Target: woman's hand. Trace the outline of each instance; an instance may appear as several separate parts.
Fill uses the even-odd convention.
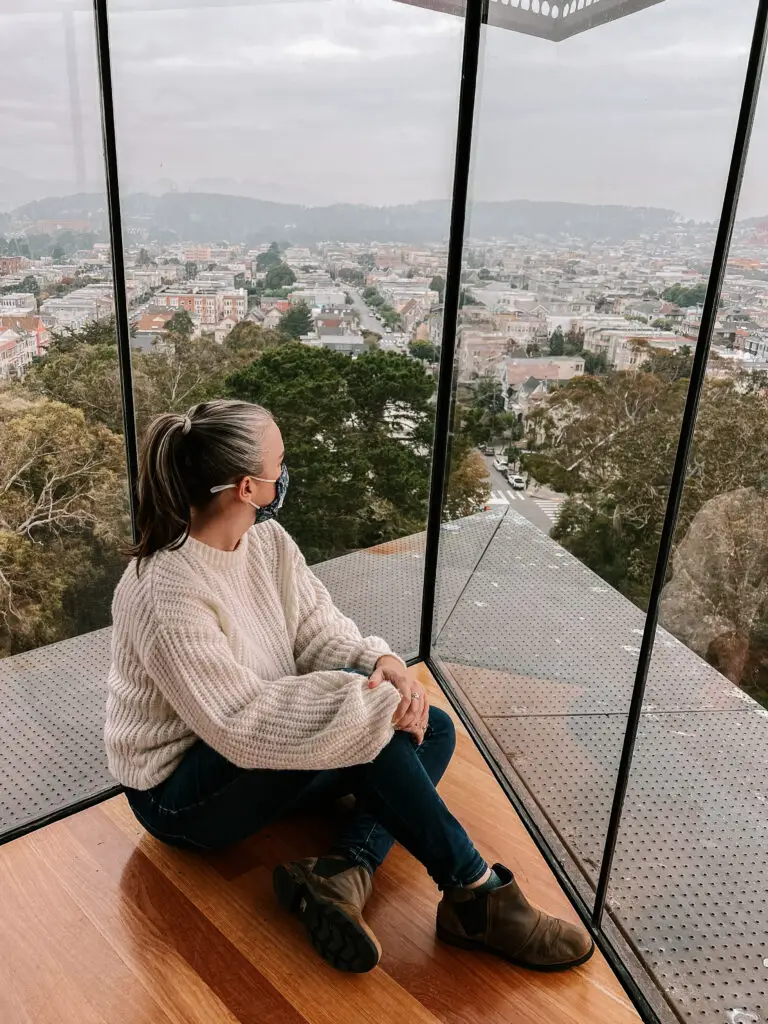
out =
[[[375,669],[369,680],[369,688],[376,688],[382,681],[387,681],[394,685],[401,695],[400,703],[393,716],[393,724],[397,730],[410,732],[418,744],[422,742],[428,721],[429,706],[424,688],[419,682],[408,676],[406,668],[400,660],[391,655],[385,655],[378,659]]]

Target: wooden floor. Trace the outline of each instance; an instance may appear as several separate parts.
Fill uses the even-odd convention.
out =
[[[143,832],[122,795],[0,847],[0,1023],[5,1024],[386,1024],[637,1024],[639,1018],[605,962],[597,953],[587,965],[565,974],[543,975],[514,968],[494,958],[444,947],[434,938],[434,915],[439,896],[422,867],[397,846],[376,878],[375,891],[366,916],[385,949],[381,966],[367,976],[348,976],[334,971],[315,956],[299,924],[278,909],[271,889],[271,869],[278,860],[321,852],[334,824],[326,820],[287,821],[222,854],[200,856],[165,847]],[[576,921],[575,914],[469,738],[460,731],[456,753],[440,791],[487,858],[510,864],[530,898],[548,910]],[[448,706],[433,684],[426,679],[434,703]]]

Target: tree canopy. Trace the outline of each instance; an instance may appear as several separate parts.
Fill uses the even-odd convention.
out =
[[[667,301],[675,304],[681,307],[687,307],[704,304],[703,303],[706,296],[707,286],[706,280],[691,286],[686,286],[682,284],[677,284],[668,288],[662,293],[662,297]]]
[[[691,355],[653,352],[649,363],[636,370],[575,378],[553,393],[544,407],[532,413],[528,421],[528,447],[536,451],[526,458],[526,466],[537,480],[568,496],[553,535],[602,577],[641,607],[646,605],[655,563],[688,384],[683,361]],[[735,373],[705,382],[679,520],[679,535],[686,531],[694,515],[708,499],[726,490],[759,484],[768,437],[768,382],[762,383],[754,375]]]
[[[295,283],[296,277],[294,273],[287,263],[280,261],[267,271],[264,281],[265,289],[270,291],[284,288]]]
[[[265,252],[260,253],[256,259],[256,268],[258,271],[265,272],[277,266],[283,261],[280,252],[277,242],[273,241]]]
[[[426,517],[436,384],[418,362],[403,354],[373,350],[357,358],[286,341],[284,334],[246,322],[236,326],[221,346],[208,337],[191,338],[182,316],[161,346],[131,353],[138,431],[159,411],[185,412],[191,404],[227,395],[262,402],[274,412],[284,434],[292,478],[291,494],[281,518],[299,540],[310,563],[422,530]],[[129,537],[121,399],[114,321],[91,322],[81,331],[55,331],[46,357],[36,360],[23,380],[0,388],[0,656],[107,624],[112,591],[124,564],[120,543]],[[445,510],[455,517],[473,512],[487,496],[486,467],[471,454],[469,434],[456,433]]]
[[[227,388],[234,397],[261,403],[272,411],[283,433],[291,477],[291,498],[280,516],[311,562],[422,530],[426,519],[433,420],[434,381],[417,363],[400,354],[372,350],[353,360],[339,353],[293,343],[265,352],[259,360],[229,378]],[[477,481],[459,481],[461,488],[453,498],[457,514],[470,512],[476,503]]]
[[[433,363],[439,360],[439,349],[429,341],[417,339],[411,342],[408,347],[410,353],[414,358]]]
[[[113,554],[119,541],[129,536],[125,485],[125,459],[122,442],[104,426],[88,424],[81,410],[47,400],[28,401],[9,389],[0,390],[0,653],[10,653],[57,640],[83,628],[93,628],[88,618],[93,606],[82,600],[85,592],[106,578],[105,590],[110,591],[120,570]],[[97,625],[108,621],[109,593],[105,593]]]
[[[279,323],[279,331],[288,338],[298,339],[302,336],[312,332],[314,324],[310,308],[305,302],[298,302],[283,314]]]

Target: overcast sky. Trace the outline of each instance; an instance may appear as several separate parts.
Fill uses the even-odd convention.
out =
[[[315,204],[339,201],[390,204],[450,196],[463,21],[389,0],[253,0],[247,7],[193,0],[183,9],[130,10],[130,0],[122,0],[111,21],[120,168],[126,187],[161,189],[171,182],[181,189],[202,188]],[[485,36],[472,194],[477,200],[522,198],[666,206],[698,219],[718,216],[757,0],[665,0],[655,7],[557,44],[492,27]],[[68,49],[62,0],[0,0],[0,98],[0,210],[25,199],[74,189],[83,171],[88,188],[101,187],[101,151],[93,28],[87,10],[72,15],[74,45]],[[759,111],[740,217],[768,213],[768,102]],[[79,119],[72,116],[73,95],[78,95]],[[76,145],[78,120],[82,122],[82,147]]]

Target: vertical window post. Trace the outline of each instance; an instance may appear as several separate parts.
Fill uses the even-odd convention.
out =
[[[107,0],[94,0],[94,9],[106,182],[114,293],[118,359],[122,400],[123,419],[129,486],[130,509],[133,535],[136,539],[138,459],[130,344],[130,330],[128,314],[116,145],[107,5]]]
[[[445,489],[452,410],[452,397],[459,305],[460,301],[464,235],[470,170],[472,137],[482,28],[488,21],[488,0],[467,0],[466,8],[453,189],[443,315],[443,325],[432,456],[424,567],[419,653],[419,660],[428,661],[431,655],[442,509]]]

